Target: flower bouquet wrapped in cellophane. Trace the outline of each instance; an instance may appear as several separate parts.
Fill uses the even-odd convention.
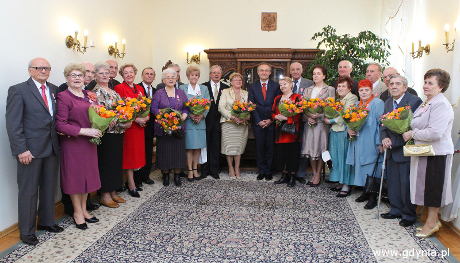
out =
[[[383,126],[394,132],[398,134],[402,134],[410,130],[411,128],[410,126],[412,118],[412,111],[410,106],[401,107],[396,109],[381,116],[380,120]],[[412,139],[405,144],[408,145],[413,145],[414,143]]]
[[[115,111],[111,110],[107,110],[103,105],[91,105],[88,110],[89,119],[91,124],[91,127],[100,130],[103,136],[105,130],[107,129],[112,121],[115,120],[117,115]],[[90,141],[91,142],[98,145],[102,142],[100,137],[98,138],[91,138]]]
[[[343,111],[342,112],[342,118],[349,129],[358,132],[363,125],[364,125],[365,121],[368,117],[369,109],[363,106],[353,106]],[[356,140],[356,136],[350,136],[350,141]]]

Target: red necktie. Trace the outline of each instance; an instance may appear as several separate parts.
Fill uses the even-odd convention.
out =
[[[263,83],[262,86],[262,91],[264,99],[265,102],[266,96],[266,83]]]
[[[49,111],[49,107],[47,98],[46,93],[46,89],[45,85],[42,85],[41,87],[42,93],[42,97]]]

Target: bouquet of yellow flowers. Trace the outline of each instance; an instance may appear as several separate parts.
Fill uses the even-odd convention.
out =
[[[398,134],[402,134],[410,130],[411,128],[410,126],[412,118],[412,111],[410,106],[401,107],[396,109],[381,116],[380,120],[383,126],[394,132]],[[414,144],[412,139],[407,142],[408,146]]]
[[[370,110],[363,106],[353,106],[349,108],[342,112],[342,118],[348,127],[350,129],[354,131],[359,131],[359,130],[364,124]],[[353,136],[349,139],[352,141],[356,139],[356,138],[357,137]]]
[[[211,102],[209,99],[205,98],[199,99],[194,97],[189,100],[189,101],[184,103],[185,107],[186,105],[194,115],[199,115],[203,113],[204,111],[208,110],[211,104]]]
[[[170,108],[159,109],[159,113],[160,114],[156,115],[155,123],[156,121],[163,129],[165,133],[166,134],[171,135],[173,131],[180,129],[183,122],[181,118],[181,113]]]
[[[136,113],[136,117],[140,117],[142,118],[147,117],[150,112],[151,104],[151,98],[149,97],[142,96],[140,93],[137,98],[130,99],[128,98],[132,103],[131,107],[132,106],[135,109]]]
[[[307,102],[306,108],[305,109],[305,113],[309,113],[313,114],[317,113],[321,113],[323,112],[323,108],[327,105],[326,104],[322,99],[318,98],[314,98],[308,99],[304,98]]]
[[[335,101],[335,99],[331,97],[325,100],[326,106],[323,108],[325,116],[328,118],[332,119],[338,117],[343,109],[343,103],[340,101]]]
[[[132,102],[127,102],[127,101],[122,99],[122,100],[117,101],[112,103],[112,108],[116,113],[118,117],[119,122],[123,123],[126,122],[132,121],[136,117],[135,113],[135,109],[132,106]]]
[[[291,100],[286,100],[282,102],[280,102],[278,107],[280,114],[281,114],[286,117],[292,117],[298,114],[303,113],[305,109],[307,106],[307,101],[303,100],[302,100],[295,102]],[[277,122],[279,126],[281,122],[277,120]]]
[[[246,102],[243,100],[236,100],[233,105],[232,108],[231,115],[235,116],[240,119],[242,119],[246,118],[249,114],[251,112],[255,110],[256,106],[257,105],[253,103],[249,101],[250,102]]]
[[[116,116],[116,112],[112,110],[108,110],[102,105],[91,105],[88,110],[89,118],[91,125],[91,127],[100,130],[103,136],[105,130],[106,130],[112,121],[115,120]],[[102,142],[100,138],[91,138],[90,141],[91,142],[98,145]]]

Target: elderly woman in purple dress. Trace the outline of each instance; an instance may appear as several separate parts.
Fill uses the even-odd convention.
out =
[[[162,171],[163,177],[163,186],[169,186],[169,174],[171,169],[174,170],[174,182],[176,186],[180,186],[180,169],[185,168],[186,160],[185,136],[178,136],[165,134],[159,123],[155,122],[154,127],[154,131],[157,138],[157,144],[156,167]],[[151,114],[158,115],[160,109],[170,108],[177,111],[181,112],[181,119],[184,120],[188,117],[189,109],[184,105],[188,100],[184,91],[175,87],[175,83],[177,78],[177,74],[175,70],[170,68],[163,71],[162,75],[162,79],[165,84],[165,88],[156,91],[152,99],[151,108]],[[181,128],[181,130],[185,132],[185,121]]]
[[[90,138],[97,138],[102,136],[100,131],[91,127],[90,121],[88,115],[88,109],[93,102],[89,95],[89,91],[83,90],[84,80],[86,70],[81,64],[71,63],[65,67],[64,72],[67,82],[69,88],[64,91],[57,94],[57,102],[56,130],[64,136],[60,136],[60,164],[61,186],[64,193],[70,195],[74,209],[73,217],[77,228],[84,230],[88,228],[85,222],[94,223],[98,221],[97,217],[93,217],[86,211],[86,203],[87,193],[98,190],[101,186],[98,167],[97,149],[97,145],[90,142]]]

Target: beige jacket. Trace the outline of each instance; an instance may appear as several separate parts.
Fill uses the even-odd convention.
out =
[[[234,92],[233,88],[229,87],[231,88],[225,89],[223,90],[220,97],[218,109],[221,114],[221,118],[220,121],[221,123],[225,122],[231,118],[231,113],[233,105],[236,100],[235,92]],[[248,100],[248,92],[244,90],[241,89],[240,91],[242,99],[247,102]]]
[[[343,110],[344,110],[348,109],[351,105],[356,103],[358,100],[357,96],[351,93],[351,90],[342,100],[343,106]],[[341,116],[339,116],[335,118],[332,119],[336,122],[335,123],[331,125],[331,130],[335,131],[336,132],[344,131],[345,129],[344,121],[343,120]]]

